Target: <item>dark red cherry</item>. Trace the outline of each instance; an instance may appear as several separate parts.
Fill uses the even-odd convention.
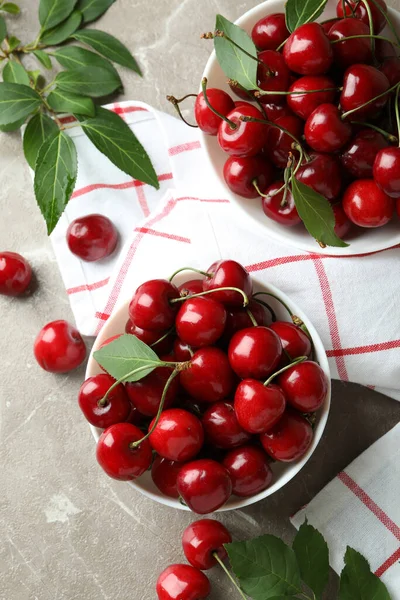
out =
[[[194,353],[189,345],[183,342],[179,338],[175,338],[173,345],[173,352],[177,361],[183,362],[188,360],[192,357]]]
[[[251,35],[253,42],[260,51],[267,50],[276,50],[289,36],[289,32],[286,26],[286,19],[284,13],[274,13],[261,18],[253,27]]]
[[[258,87],[262,90],[270,92],[284,92],[288,91],[290,84],[290,72],[281,53],[271,50],[266,50],[259,53],[258,58],[263,64],[259,63],[257,73]],[[286,99],[286,95],[276,94],[268,94],[259,97],[259,101],[263,103],[284,103]]]
[[[278,461],[287,462],[291,462],[296,460],[304,455],[310,446],[313,438],[313,431],[309,422],[302,416],[298,413],[292,410],[287,410],[279,422],[268,432],[261,435],[260,439],[265,451],[273,458]]]
[[[303,133],[303,123],[300,118],[293,116],[279,117],[275,122],[278,127],[270,127],[268,133],[267,142],[265,148],[265,152],[275,166],[279,168],[286,168],[288,161],[289,153],[292,153],[297,156],[298,155],[297,150],[293,152],[293,144],[296,143],[295,139],[300,140]],[[293,137],[289,135],[281,129],[279,127],[280,127],[288,131]]]
[[[398,216],[400,217],[400,199],[396,200],[396,211]]]
[[[343,208],[342,203],[338,203],[332,206],[334,214],[335,220],[335,224],[334,231],[337,236],[342,239],[345,239],[347,235],[348,235],[352,228],[352,222],[348,218]]]
[[[174,462],[158,456],[153,461],[151,472],[152,479],[157,488],[166,496],[173,498],[179,498],[179,493],[177,489],[177,478],[183,463]]]
[[[310,361],[304,361],[289,368],[280,375],[278,379],[279,384],[282,389],[288,403],[294,408],[304,413],[309,413],[318,410],[322,405],[326,398],[328,390],[328,380],[323,370],[316,362]]]
[[[272,384],[264,386],[262,382],[249,378],[241,381],[236,390],[234,402],[234,407],[237,419],[242,428],[246,431],[252,434],[260,434],[265,432],[272,428],[280,419],[285,411],[286,401],[283,392],[279,386]]]
[[[311,160],[303,164],[299,169],[297,173],[296,178],[303,183],[332,202],[339,196],[342,188],[342,178],[340,162],[335,156],[319,153],[311,153]]]
[[[240,446],[249,441],[251,436],[239,425],[232,402],[223,401],[212,404],[206,411],[202,417],[202,421],[205,432],[207,442],[218,448],[228,449]]]
[[[295,116],[294,114],[285,101],[283,104],[269,103],[264,104],[264,109],[267,115],[267,120],[274,122],[281,117],[291,116],[291,117]]]
[[[341,162],[350,175],[357,179],[371,178],[373,173],[373,165],[378,152],[384,148],[388,147],[388,143],[382,134],[369,128],[366,128],[359,131],[343,151],[340,157]]]
[[[280,321],[276,321],[269,326],[279,337],[281,341],[283,349],[290,357],[293,360],[301,356],[310,356],[312,351],[312,345],[309,336],[299,327],[290,322]]]
[[[181,341],[191,346],[196,348],[213,345],[221,336],[224,330],[227,316],[226,310],[223,304],[210,297],[205,296],[190,298],[183,303],[176,317],[175,325],[177,334]]]
[[[83,260],[89,262],[97,261],[109,256],[115,249],[118,239],[118,233],[114,225],[111,220],[104,216],[99,214],[93,214],[78,218],[71,222],[67,230],[67,243],[71,252]]]
[[[280,362],[282,354],[282,345],[277,334],[267,327],[258,326],[241,330],[236,333],[231,340],[228,351],[229,361],[232,368],[239,377],[244,378],[264,379],[274,371]]]
[[[204,433],[201,421],[195,416],[189,412],[179,408],[173,408],[163,411],[155,428],[149,438],[150,443],[153,449],[162,457],[172,461],[183,462],[193,459],[198,453],[203,445],[204,437]],[[149,427],[149,432],[153,427],[155,421],[154,419]]]
[[[104,429],[116,423],[123,422],[127,420],[131,413],[131,404],[124,387],[121,383],[113,389],[108,396],[106,403],[103,406],[102,400],[110,388],[115,383],[115,379],[106,373],[96,375],[87,379],[81,386],[78,397],[78,403],[85,417],[92,425]]]
[[[352,222],[361,227],[380,227],[389,222],[393,215],[394,211],[394,201],[378,187],[377,183],[371,179],[364,179],[353,182],[346,190],[343,197],[343,208],[347,216]]]
[[[154,350],[158,355],[170,353],[172,347],[173,335],[172,333],[166,337],[162,340],[160,339],[164,336],[164,332],[147,330],[142,329],[136,326],[130,318],[126,324],[125,328],[125,332],[129,334],[134,335],[140,340],[146,344],[153,347]],[[158,340],[161,340],[159,343]]]
[[[374,180],[384,193],[393,198],[400,198],[400,147],[388,147],[379,151],[374,162],[373,171]]]
[[[196,98],[194,110],[197,124],[202,131],[211,135],[217,135],[219,126],[222,121],[221,117],[215,114],[207,105],[205,101],[203,92],[200,92]],[[207,88],[207,97],[212,107],[216,109],[220,113],[225,116],[234,109],[234,103],[231,97],[223,90],[215,88]]]
[[[27,260],[18,253],[10,252],[0,252],[0,295],[13,296],[18,296],[24,294],[29,287],[32,277],[32,270]]]
[[[329,40],[324,30],[319,23],[314,22],[302,25],[295,30],[290,36],[284,47],[283,54],[287,65],[291,71],[304,75],[323,75],[329,70],[333,62],[333,51]]]
[[[129,316],[136,326],[146,330],[159,331],[164,331],[170,328],[174,323],[176,314],[179,308],[179,303],[171,304],[169,300],[179,298],[179,292],[175,285],[166,280],[160,279],[146,281],[137,289],[129,306]]]
[[[342,19],[337,18],[333,18],[323,22],[321,22],[321,26],[326,34],[328,34],[330,30],[334,23],[335,23]]]
[[[227,468],[230,474],[233,488],[232,493],[237,496],[242,497],[250,497],[255,495],[268,488],[272,481],[273,475],[270,467],[268,458],[264,451],[259,448],[252,446],[244,446],[230,451],[225,457],[222,464]]]
[[[341,18],[345,16],[349,17],[353,16],[353,10],[357,19],[360,19],[369,28],[370,24],[368,11],[364,0],[346,0],[346,3],[342,0],[338,0],[337,9],[337,15]],[[374,0],[374,2],[368,1],[368,5],[371,11],[373,23],[374,34],[379,34],[384,28],[386,24],[386,20],[384,15],[376,5],[378,3],[385,13],[387,13],[387,6],[384,0]]]
[[[302,222],[297,211],[291,191],[287,192],[284,204],[282,205],[284,198],[284,191],[282,191],[277,194],[275,192],[281,189],[284,183],[283,181],[278,181],[271,185],[266,192],[266,194],[262,199],[262,204],[263,210],[266,216],[283,225],[288,226],[294,226]]]
[[[232,491],[232,484],[229,473],[225,467],[216,461],[209,459],[200,459],[186,464],[182,468],[178,476],[178,490],[182,498],[192,511],[198,514],[207,514],[215,511],[226,503],[230,496]]]
[[[312,149],[319,152],[332,153],[341,149],[349,140],[352,133],[352,129],[349,123],[342,121],[339,109],[333,104],[323,104],[316,108],[306,121],[304,133],[306,141]]]
[[[207,271],[212,276],[203,280],[203,290],[207,291],[225,287],[233,287],[242,290],[249,299],[252,293],[252,281],[250,276],[244,267],[237,262],[232,260],[221,260],[212,264]],[[217,291],[212,294],[213,299],[222,303],[228,306],[243,307],[244,302],[244,298],[239,292],[226,290]]]
[[[254,185],[254,181],[260,191],[264,192],[272,182],[274,177],[274,172],[271,163],[262,155],[247,157],[238,157],[232,156],[228,158],[224,166],[223,174],[226,183],[232,192],[246,198],[258,198],[259,194]]]
[[[201,279],[191,279],[182,284],[178,287],[178,289],[183,296],[187,296],[191,294],[195,294],[199,293],[203,291],[203,280]]]
[[[161,573],[157,580],[156,589],[158,600],[202,600],[208,597],[211,591],[211,586],[206,576],[199,570],[189,565],[181,564],[175,564],[170,566]]]
[[[143,422],[146,418],[138,411],[138,409],[131,404],[131,410],[129,415],[125,422],[127,422],[137,426],[142,426]]]
[[[40,367],[45,370],[54,373],[66,373],[80,366],[86,358],[86,346],[78,330],[70,324],[64,320],[58,320],[49,323],[40,331],[34,343],[34,355]]]
[[[351,120],[363,120],[375,116],[387,103],[389,96],[385,95],[371,102],[372,99],[388,90],[390,86],[389,82],[385,74],[373,66],[362,64],[357,64],[348,68],[344,75],[343,88],[340,98],[340,102],[343,112],[350,111],[356,109],[351,115]],[[366,103],[368,105],[359,108]]]
[[[333,80],[327,76],[305,76],[298,79],[290,86],[289,91],[294,93],[287,97],[287,103],[291,110],[299,117],[306,120],[315,109],[321,104],[334,102],[336,94],[335,90],[336,86]],[[325,90],[320,92],[306,93],[302,94],[297,92],[309,92],[313,90]]]
[[[227,552],[223,544],[231,543],[232,538],[226,527],[221,523],[212,519],[202,519],[190,524],[185,530],[182,537],[182,544],[185,557],[192,566],[201,570],[207,570],[218,564],[215,555],[216,553],[221,561],[227,558]]]
[[[231,392],[234,382],[234,375],[229,363],[228,358],[222,350],[214,347],[206,347],[197,351],[191,359],[189,368],[183,370],[180,374],[180,380],[183,387],[192,397],[201,402],[210,403],[225,399]]]
[[[400,82],[400,60],[397,56],[393,56],[385,59],[380,68],[380,70],[384,73],[387,78],[389,82],[391,87],[392,87]]]
[[[159,367],[139,381],[127,383],[125,387],[132,404],[138,409],[140,413],[146,416],[153,417],[157,414],[163,390],[167,381],[171,374],[171,369],[167,367]],[[171,383],[167,392],[164,407],[167,408],[171,406],[175,400],[179,390],[179,383],[176,377]]]
[[[236,127],[232,128],[230,124],[226,122],[222,122],[218,131],[218,141],[221,148],[227,153],[234,156],[254,156],[258,154],[265,144],[268,131],[268,125],[256,122],[245,122],[241,120],[241,116],[247,116],[263,120],[263,114],[254,106],[244,106],[242,105],[232,110],[227,116],[230,121],[234,123]]]
[[[335,65],[345,69],[354,64],[358,63],[371,64],[373,59],[371,43],[371,38],[365,37],[366,38],[348,39],[332,44],[334,56]],[[355,36],[370,35],[370,27],[358,19],[350,19],[346,18],[333,24],[328,33],[328,37],[330,41],[342,40],[349,37]]]
[[[131,444],[140,440],[144,437],[141,430],[135,426],[129,423],[118,423],[107,428],[101,435],[97,444],[96,454],[98,463],[109,476],[115,479],[128,481],[139,477],[149,468],[152,458],[152,453],[149,441],[145,440],[136,448],[132,448]]]
[[[230,307],[227,311],[227,319],[224,332],[223,339],[229,342],[233,335],[239,330],[253,326],[253,323],[248,313],[250,311],[258,325],[267,325],[267,318],[265,310],[262,305],[255,301],[250,301],[248,307],[242,308]]]

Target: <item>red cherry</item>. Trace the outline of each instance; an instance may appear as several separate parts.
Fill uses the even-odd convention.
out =
[[[185,464],[182,468],[178,476],[178,490],[182,498],[192,511],[199,514],[207,514],[213,512],[225,504],[232,492],[232,484],[229,473],[225,467],[216,461],[209,459],[201,459]]]
[[[363,64],[357,64],[348,68],[344,76],[343,87],[340,98],[340,102],[343,112],[358,109],[351,116],[352,119],[360,120],[375,116],[386,104],[389,96],[385,95],[371,102],[373,98],[389,90],[390,86],[389,82],[385,74],[372,66]],[[360,108],[363,104],[369,102],[366,106]]]
[[[100,403],[110,388],[115,382],[114,378],[107,374],[99,374],[89,378],[81,386],[78,397],[78,403],[86,419],[94,426],[105,429],[113,424],[126,421],[130,415],[131,411],[131,404],[125,390],[124,386],[120,384],[112,390],[108,397],[105,406]]]
[[[156,589],[158,600],[202,600],[208,597],[211,591],[211,586],[206,576],[200,571],[191,566],[182,564],[176,564],[170,566],[161,573],[157,581]]]
[[[324,75],[330,68],[333,61],[333,51],[329,40],[322,27],[318,23],[315,22],[302,25],[293,32],[286,43],[283,52],[284,58],[290,70],[303,75]]]
[[[382,61],[386,59],[392,57],[397,57],[397,53],[396,48],[392,43],[386,40],[375,39],[375,55],[378,61]]]
[[[240,98],[245,101],[244,104],[249,104],[250,97],[249,94],[252,95],[252,92],[247,92],[249,91],[245,90],[238,85],[234,85],[230,81],[229,86],[233,93]],[[242,104],[243,103],[237,104],[239,103],[235,102],[235,106],[241,106]]]
[[[301,94],[299,93],[293,93],[287,97],[287,101],[288,105],[295,114],[305,121],[315,109],[321,104],[334,102],[336,93],[335,90],[336,87],[334,82],[329,76],[305,76],[296,80],[289,88],[289,92],[308,92],[312,90],[325,90],[325,91]]]
[[[233,335],[238,331],[252,326],[253,324],[247,311],[249,310],[252,314],[258,325],[267,325],[267,319],[265,311],[262,305],[255,301],[250,301],[249,306],[245,308],[240,308],[230,307],[227,312],[227,319],[223,337],[224,340],[229,342]]]
[[[193,352],[190,346],[178,338],[175,338],[173,345],[173,352],[175,357],[177,361],[182,362],[188,361],[193,356]]]
[[[290,322],[280,321],[276,321],[269,326],[279,337],[281,341],[283,349],[290,356],[292,360],[301,356],[310,356],[312,351],[311,341],[308,335],[299,327]]]
[[[291,116],[291,117],[295,116],[291,109],[289,107],[286,102],[282,104],[278,104],[272,103],[264,104],[264,109],[267,115],[267,120],[274,122],[281,117]]]
[[[268,488],[272,481],[273,475],[266,454],[259,448],[251,446],[243,446],[243,447],[232,450],[226,455],[223,461],[223,465],[227,468],[230,474],[233,488],[232,493],[240,497],[250,497],[255,495]]]
[[[135,426],[129,423],[118,423],[107,428],[101,435],[97,444],[96,455],[98,463],[109,476],[115,479],[126,481],[134,479],[140,476],[149,468],[152,458],[152,453],[149,441],[145,440],[136,448],[132,448],[131,444],[142,439],[143,435],[142,431]]]
[[[337,22],[342,19],[337,18],[333,18],[331,19],[320,23],[325,33],[328,34],[330,30],[334,23],[338,23]]]
[[[206,410],[203,416],[202,421],[206,436],[207,442],[218,448],[229,449],[240,446],[249,441],[251,436],[239,425],[232,403],[226,401],[224,402],[221,401],[213,404]]]
[[[160,279],[156,279],[144,283],[137,289],[129,306],[129,316],[136,326],[142,329],[154,331],[164,331],[170,328],[174,323],[176,314],[179,308],[179,304],[171,304],[169,300],[179,298],[179,292],[176,286],[166,280]]]
[[[125,332],[129,334],[134,335],[140,340],[147,344],[147,345],[152,346],[154,350],[158,355],[167,354],[171,351],[172,347],[173,337],[174,337],[172,333],[168,335],[168,336],[161,340],[162,337],[164,337],[164,332],[156,331],[145,330],[138,327],[129,319],[126,324],[125,328]]]
[[[285,205],[281,206],[284,198],[284,191],[282,191],[277,194],[275,192],[283,186],[284,182],[283,181],[278,181],[271,185],[266,192],[266,194],[262,199],[262,207],[266,216],[283,225],[288,226],[294,226],[302,222],[297,211],[291,191],[287,191]]]
[[[18,296],[24,293],[28,288],[31,282],[32,274],[32,270],[26,259],[19,254],[12,252],[0,252],[0,294],[8,296]]]
[[[286,168],[288,161],[289,153],[298,154],[297,151],[293,151],[292,145],[296,143],[292,137],[277,127],[270,127],[268,133],[267,142],[265,148],[265,152],[273,164],[279,168]],[[278,118],[275,122],[275,124],[289,131],[295,139],[299,140],[303,133],[303,122],[296,116],[286,116]]]
[[[352,222],[348,219],[341,203],[339,203],[332,206],[333,211],[335,219],[335,224],[334,231],[337,236],[342,239],[345,239],[347,235],[348,235],[352,228]]]
[[[326,397],[328,390],[328,383],[327,378],[323,370],[316,362],[310,361],[306,361],[294,365],[280,375],[278,380],[288,403],[294,408],[304,413],[314,412],[321,407]]]
[[[310,115],[306,122],[304,132],[306,140],[310,147],[319,152],[331,153],[341,149],[349,141],[352,131],[351,125],[349,123],[342,121],[338,108],[332,104],[322,104]]]
[[[376,156],[373,168],[373,172],[374,180],[384,193],[393,198],[400,198],[400,147],[390,147],[380,150]]]
[[[224,166],[223,174],[226,183],[232,192],[246,198],[258,198],[259,194],[252,182],[255,182],[260,191],[264,192],[273,180],[274,175],[273,168],[270,162],[260,155],[249,157],[229,157]]]
[[[131,404],[131,410],[129,415],[125,422],[127,422],[137,426],[141,426],[142,425],[145,418],[138,410],[138,409]]]
[[[100,260],[111,255],[115,248],[118,240],[118,233],[114,225],[111,220],[104,216],[99,214],[93,214],[78,218],[71,222],[67,230],[67,240],[68,246],[71,252],[83,260],[88,262],[92,262]]]
[[[260,51],[265,50],[275,50],[289,37],[289,32],[286,26],[286,19],[284,13],[274,13],[266,16],[260,19],[254,26],[251,33],[252,40],[256,46]]]
[[[196,122],[200,129],[204,132],[211,135],[217,135],[219,126],[222,121],[221,117],[215,114],[207,105],[205,101],[203,91],[197,95],[194,109]],[[220,113],[225,116],[235,108],[234,103],[230,96],[224,90],[213,88],[207,88],[207,97],[212,107],[216,109]]]
[[[199,293],[203,291],[203,280],[201,279],[193,279],[187,281],[179,286],[178,289],[181,293],[181,295],[187,296],[191,294],[195,294]]]
[[[369,128],[365,128],[358,132],[343,151],[340,158],[342,164],[345,168],[353,177],[358,179],[371,178],[373,173],[373,165],[377,154],[382,148],[387,148],[389,144],[385,139],[383,135]]]
[[[171,374],[171,369],[167,367],[159,367],[139,381],[127,383],[125,387],[132,404],[138,409],[140,413],[146,416],[153,417],[157,414],[163,390],[167,381]],[[179,390],[179,383],[176,377],[170,385],[166,395],[164,408],[169,408],[175,400]]]
[[[361,227],[379,227],[385,225],[392,218],[394,210],[394,204],[393,199],[383,192],[373,180],[364,179],[353,182],[346,190],[343,197],[343,208],[347,216],[352,222]]]
[[[280,53],[273,50],[266,50],[259,53],[258,58],[263,64],[258,64],[257,78],[258,80],[258,87],[263,90],[271,92],[286,92],[290,84],[290,72],[285,62],[283,57]],[[259,101],[263,103],[284,103],[286,99],[285,95],[275,94],[261,95]]]
[[[400,199],[396,200],[396,211],[398,216],[400,217]]]
[[[364,0],[347,0],[343,4],[343,0],[338,0],[337,9],[337,15],[342,18],[352,16],[354,11],[356,18],[361,20],[365,25],[370,26],[368,11]],[[384,28],[386,24],[386,20],[385,17],[376,5],[372,2],[367,1],[371,12],[373,23],[374,34],[379,34]],[[374,0],[383,9],[384,13],[387,13],[387,6],[384,0]],[[345,4],[345,12],[342,5]]]
[[[333,44],[333,49],[335,65],[337,65],[344,69],[356,63],[362,63],[367,64],[372,63],[373,59],[371,44],[371,38],[367,38],[347,39]],[[366,35],[370,35],[370,27],[358,19],[350,19],[346,18],[333,24],[327,35],[330,41],[342,40],[349,37]]]
[[[273,427],[280,419],[285,411],[286,401],[281,388],[276,385],[272,384],[265,386],[260,382],[253,379],[244,379],[238,386],[235,394],[234,407],[237,419],[242,428],[249,433],[256,434],[264,433]]]
[[[279,364],[282,354],[282,346],[278,335],[269,328],[260,326],[239,330],[233,337],[229,345],[228,353],[230,365],[237,375],[242,378],[264,379],[274,371]]]
[[[218,131],[218,141],[221,148],[227,153],[234,156],[253,156],[259,153],[265,144],[268,130],[268,126],[262,123],[252,122],[245,122],[241,120],[241,116],[247,116],[263,120],[263,114],[254,106],[245,106],[241,105],[230,112],[226,117],[237,126],[233,129],[230,124],[226,122],[222,122]]]
[[[318,153],[311,153],[311,160],[300,167],[297,173],[296,178],[303,183],[311,188],[318,193],[322,195],[331,202],[335,200],[340,194],[342,187],[342,177],[340,164],[336,157],[329,155]]]
[[[221,523],[212,519],[201,519],[189,525],[185,530],[182,537],[182,544],[185,557],[192,566],[201,570],[206,570],[210,569],[218,563],[214,555],[217,554],[220,560],[224,560],[228,556],[223,544],[232,543],[232,538],[226,527]]]
[[[153,449],[162,457],[173,461],[181,462],[193,459],[198,453],[203,445],[204,437],[204,433],[202,425],[199,419],[189,412],[179,408],[173,408],[163,412],[154,430],[149,437],[150,443]],[[148,430],[151,430],[155,421],[153,420]]]
[[[400,59],[396,56],[392,57],[386,58],[380,68],[383,74],[384,73],[387,78],[389,82],[391,87],[392,87],[400,82]]]
[[[224,330],[227,316],[225,307],[219,302],[209,297],[194,297],[185,301],[178,312],[175,323],[177,334],[182,341],[193,347],[200,347],[213,345],[221,336]]]
[[[237,262],[232,260],[221,260],[212,264],[207,272],[212,276],[207,278],[203,282],[203,291],[216,290],[223,287],[233,287],[242,290],[248,298],[252,293],[252,281],[250,276],[244,267]],[[227,290],[214,292],[212,296],[214,300],[218,301],[228,306],[243,307],[244,300],[242,295],[238,292]]]
[[[66,321],[62,320],[58,320],[49,323],[40,331],[34,343],[34,354],[37,361],[41,368],[47,371],[55,373],[66,373],[80,366],[86,358],[86,346],[78,330]]]
[[[152,479],[157,488],[166,496],[173,498],[179,498],[179,493],[177,489],[177,477],[183,465],[184,464],[168,460],[157,455],[152,465],[151,473]]]
[[[311,444],[313,436],[313,431],[309,422],[302,416],[294,411],[287,410],[279,422],[268,432],[261,435],[260,440],[265,450],[270,456],[276,460],[284,462],[291,462],[296,460],[305,454]]]
[[[209,403],[222,400],[228,396],[232,389],[234,381],[234,375],[229,364],[228,358],[222,350],[214,347],[207,347],[198,350],[190,360],[190,367],[184,370],[180,374],[180,381],[185,390],[194,398],[200,401]]]

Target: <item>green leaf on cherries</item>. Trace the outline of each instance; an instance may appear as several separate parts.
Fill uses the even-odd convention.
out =
[[[359,553],[348,546],[344,557],[345,565],[342,571],[340,579],[340,583],[339,600],[390,600],[390,596],[384,583],[375,575],[371,571],[368,561]]]
[[[327,544],[321,533],[305,521],[301,526],[293,542],[293,547],[299,566],[302,579],[313,592],[318,600],[320,599],[329,579],[329,552]]]
[[[327,4],[327,0],[288,0],[286,4],[286,22],[288,30],[292,32],[302,25],[316,20],[323,12]]]
[[[335,219],[332,207],[326,198],[316,192],[310,187],[299,181],[294,176],[292,179],[292,194],[298,213],[310,235],[316,239],[322,246],[346,247],[349,246],[334,233]]]
[[[159,365],[160,360],[156,353],[147,345],[135,336],[130,334],[125,334],[96,351],[93,355],[96,361],[113,377],[117,380],[123,380],[127,382],[136,382],[152,372]],[[140,368],[144,369],[134,374],[133,372]]]
[[[294,551],[280,539],[272,535],[264,535],[248,541],[225,544],[234,573],[238,579],[243,590],[247,594],[254,600],[267,600],[276,598],[280,596],[294,596],[302,591],[299,566]]]
[[[245,31],[225,18],[221,15],[217,15],[216,22],[216,30],[224,32],[227,37],[214,36],[214,46],[218,62],[227,77],[237,82],[247,90],[254,90],[257,86],[257,49],[250,37]],[[250,57],[231,42],[233,42],[238,45],[251,55]]]
[[[41,112],[39,112],[30,119],[25,130],[23,140],[23,146],[25,158],[32,169],[35,170],[37,156],[41,147],[46,140],[58,131],[58,127],[53,119]]]

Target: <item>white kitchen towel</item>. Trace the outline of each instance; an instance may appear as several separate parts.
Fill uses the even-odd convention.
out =
[[[392,600],[400,600],[400,423],[371,446],[332,481],[304,508],[291,519],[296,528],[300,527],[305,518],[325,536],[330,550],[330,565],[339,574],[344,566],[343,557],[347,546],[351,546],[368,558],[372,571],[382,579],[391,595]]]

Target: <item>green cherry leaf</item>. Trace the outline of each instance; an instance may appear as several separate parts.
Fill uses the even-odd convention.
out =
[[[265,535],[245,542],[236,542],[225,545],[234,573],[238,579],[243,590],[247,594],[254,600],[267,600],[283,596],[295,595],[301,592],[301,586],[300,573],[295,554],[281,539],[271,535]]]
[[[288,30],[292,32],[302,25],[316,20],[323,12],[327,4],[327,0],[287,0],[286,7],[286,22]]]
[[[1,44],[7,35],[7,28],[6,23],[3,17],[0,14],[0,42]]]
[[[322,534],[306,521],[301,526],[293,542],[293,549],[295,553],[300,570],[302,580],[310,587],[318,600],[320,599],[329,579],[329,552],[327,544]]]
[[[132,55],[128,48],[117,39],[111,35],[101,31],[89,29],[85,29],[76,33],[72,37],[76,40],[88,45],[105,57],[111,61],[126,67],[141,75],[141,71],[135,59]]]
[[[26,118],[24,118],[15,122],[7,124],[8,125],[0,125],[0,131],[3,132],[11,132],[20,129],[25,122]]]
[[[349,246],[334,233],[335,222],[335,217],[331,206],[327,199],[308,186],[292,177],[292,194],[298,213],[310,235],[316,239],[319,243],[326,246],[341,247]]]
[[[59,63],[66,69],[71,69],[83,67],[98,67],[107,69],[113,72],[117,76],[119,76],[115,68],[109,61],[98,54],[84,48],[77,46],[66,46],[59,49],[54,52],[54,56]]]
[[[148,346],[134,335],[124,334],[118,338],[97,351],[93,355],[96,361],[113,377],[117,380],[124,380],[128,382],[138,381],[153,371],[159,365],[160,360],[156,353]],[[143,370],[134,374],[130,374],[134,371],[143,367]]]
[[[0,125],[8,125],[14,123],[27,117],[31,114],[41,105],[42,101],[39,94],[26,85],[5,82],[0,84]]]
[[[77,117],[81,122],[82,129],[99,151],[105,155],[120,169],[132,177],[159,189],[158,179],[156,173],[149,157],[145,150],[130,128],[120,116],[111,111],[98,107],[95,118],[83,120],[81,117]]]
[[[84,23],[88,23],[97,19],[109,9],[116,0],[79,0],[78,8],[83,13],[83,17]]]
[[[43,31],[50,29],[58,25],[70,16],[75,7],[77,0],[40,0],[39,9],[39,20]]]
[[[37,202],[47,225],[48,235],[52,233],[72,194],[75,185],[77,174],[77,153],[73,140],[62,131],[58,131],[51,136],[42,144],[37,157],[34,184],[34,188]]]
[[[34,56],[35,56],[42,65],[47,69],[51,69],[52,67],[51,59],[49,55],[45,52],[42,50],[37,50],[33,51]]]
[[[43,33],[40,39],[42,43],[47,45],[54,46],[59,44],[63,42],[69,38],[79,27],[82,21],[82,14],[79,10],[74,10],[68,18],[57,26]]]
[[[25,157],[29,165],[33,170],[35,169],[37,156],[40,149],[44,142],[58,131],[58,127],[54,121],[48,116],[40,112],[30,119],[25,130],[23,138],[23,148]]]
[[[10,14],[17,15],[20,13],[20,9],[19,6],[14,3],[10,3],[8,2],[2,5],[0,10],[4,11]]]
[[[47,101],[50,106],[55,112],[62,113],[74,113],[94,117],[95,115],[95,107],[93,101],[89,98],[75,94],[70,93],[60,89],[56,88],[48,95]]]
[[[6,82],[26,85],[29,86],[31,81],[27,72],[22,65],[10,59],[5,66],[2,73],[3,77],[3,81]]]
[[[214,37],[214,46],[218,62],[227,77],[237,82],[247,90],[254,90],[257,86],[257,50],[253,42],[246,32],[236,25],[232,23],[221,15],[217,15],[216,22],[216,29],[225,33],[228,38],[237,44],[252,56],[249,56],[243,52],[225,37]]]
[[[120,77],[107,69],[96,67],[82,67],[60,72],[56,77],[55,82],[59,88],[63,89],[68,92],[76,94],[81,94],[93,97],[101,97],[106,96],[116,91],[121,85]]]
[[[21,42],[22,41],[18,38],[14,36],[10,36],[8,39],[9,52],[13,52],[19,45]]]
[[[345,566],[342,571],[340,578],[340,583],[339,600],[390,600],[390,596],[384,583],[375,575],[371,571],[368,561],[357,551],[347,546],[345,557]]]

